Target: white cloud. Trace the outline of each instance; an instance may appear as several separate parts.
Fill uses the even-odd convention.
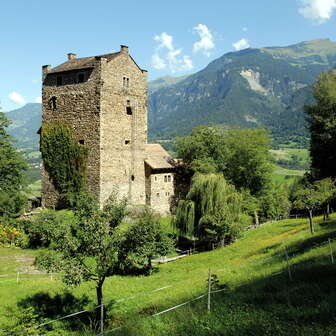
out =
[[[173,43],[173,38],[172,36],[167,34],[167,33],[164,32],[159,35],[156,35],[153,39],[159,42],[160,42],[159,48],[166,48],[171,51],[174,50]]]
[[[214,38],[211,32],[208,27],[204,24],[199,24],[192,29],[200,36],[200,40],[194,43],[193,48],[193,52],[195,53],[200,51],[204,54],[209,57],[211,53],[211,50],[215,48]]]
[[[251,47],[250,46],[248,40],[244,38],[243,38],[238,41],[232,44],[236,51],[237,51]]]
[[[194,66],[193,65],[192,61],[189,56],[185,55],[183,57],[183,64],[185,65],[183,65],[186,70],[192,70]]]
[[[299,9],[299,12],[304,18],[312,20],[319,24],[323,23],[330,19],[336,7],[336,0],[300,0],[301,6]]]
[[[182,49],[176,49],[173,43],[173,37],[164,32],[159,35],[154,36],[155,41],[159,42],[155,52],[152,56],[151,63],[154,68],[160,70],[167,68],[173,73],[181,71],[185,71],[193,69],[193,65],[192,61],[188,55],[182,55]]]
[[[8,96],[11,101],[15,103],[20,105],[24,105],[26,102],[24,98],[18,93],[14,91],[10,93],[9,96]]]
[[[151,63],[152,65],[155,69],[160,70],[165,69],[167,65],[163,59],[161,58],[159,54],[156,53],[152,55]]]
[[[36,97],[35,100],[36,103],[42,103],[42,97],[40,96],[38,97]]]

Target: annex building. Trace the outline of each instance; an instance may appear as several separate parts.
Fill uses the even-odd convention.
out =
[[[42,66],[42,95],[43,123],[63,122],[73,129],[78,142],[89,149],[87,172],[87,180],[89,189],[96,194],[101,205],[117,186],[120,195],[128,198],[130,205],[148,205],[154,210],[161,213],[169,213],[171,200],[174,193],[174,167],[169,163],[170,157],[160,144],[147,144],[147,71],[140,68],[128,52],[128,46],[122,46],[119,52],[96,56],[79,58],[74,53],[69,53],[67,61],[53,68],[49,65]],[[59,195],[47,173],[42,166],[42,207],[56,207]]]

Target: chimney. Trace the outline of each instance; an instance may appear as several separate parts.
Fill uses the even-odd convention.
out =
[[[124,45],[119,46],[122,48],[120,50],[121,52],[122,53],[128,54],[128,46]]]
[[[51,65],[43,65],[42,68],[42,83],[43,83],[48,73],[51,69]]]
[[[76,59],[76,54],[74,53],[68,53],[67,56],[68,56],[68,60],[71,60]]]

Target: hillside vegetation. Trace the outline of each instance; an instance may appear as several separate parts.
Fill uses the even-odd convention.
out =
[[[109,277],[104,286],[104,296],[110,309],[106,328],[123,327],[113,331],[114,335],[274,335],[335,335],[334,327],[336,308],[334,304],[336,297],[334,278],[336,274],[336,267],[331,262],[328,238],[336,238],[336,217],[334,214],[329,221],[323,222],[321,218],[316,219],[316,233],[313,237],[309,232],[306,219],[293,219],[270,223],[245,233],[244,236],[230,246],[212,251],[187,257],[181,260],[159,266],[159,271],[150,276]],[[93,284],[89,283],[67,292],[60,281],[47,279],[34,281],[22,279],[17,285],[15,275],[0,280],[0,295],[2,299],[0,310],[0,325],[3,330],[16,322],[18,308],[31,306],[38,317],[36,324],[46,321],[94,306],[95,293]],[[90,315],[84,315],[51,324],[49,329],[58,330],[58,335],[96,335],[90,331]],[[209,267],[217,275],[221,286],[228,290],[213,294],[211,313],[207,313],[207,301],[206,297],[156,317],[150,315],[200,296],[206,292]],[[1,273],[14,273],[18,267],[18,260],[24,263],[24,257],[36,253],[29,250],[9,249],[2,248],[1,252],[0,267]],[[287,247],[293,280],[289,280],[286,265],[285,247]],[[52,330],[40,334],[49,335],[57,335]],[[332,247],[336,252],[336,241],[332,241]]]

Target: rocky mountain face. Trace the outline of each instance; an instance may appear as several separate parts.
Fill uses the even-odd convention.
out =
[[[228,53],[210,63],[206,68],[175,83],[161,87],[151,93],[149,97],[150,110],[149,117],[150,138],[170,138],[180,135],[188,134],[196,125],[219,124],[247,127],[266,127],[270,129],[275,137],[302,136],[306,135],[304,115],[302,107],[312,102],[311,86],[320,72],[333,68],[336,64],[336,44],[327,39],[319,39],[285,47],[275,47],[256,49],[246,49],[241,51]]]

